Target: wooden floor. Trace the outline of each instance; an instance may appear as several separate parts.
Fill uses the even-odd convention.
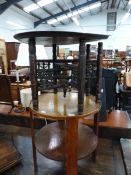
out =
[[[123,159],[125,167],[126,173],[126,174],[131,175],[131,139],[125,139],[121,138],[120,141],[122,152]]]
[[[112,140],[106,139],[101,139],[100,137],[99,141],[96,162],[92,161],[91,157],[88,157],[79,161],[78,162],[78,175],[125,175],[125,171],[123,163],[121,154],[119,141]],[[22,155],[22,162],[19,164],[10,169],[3,173],[3,175],[36,175],[33,170],[32,155],[32,151],[30,133],[30,129],[21,127],[10,126],[4,125],[0,125],[0,132],[5,138],[5,140],[10,140],[10,144],[14,144],[17,149]],[[38,153],[37,152],[38,164],[38,170],[39,170],[37,175],[66,175],[65,170],[65,164],[63,163],[51,160],[48,159]],[[13,141],[12,143],[12,139],[13,137]]]
[[[124,139],[131,138],[131,121],[129,116],[127,112],[118,110],[115,110],[108,114],[108,121],[99,122],[99,129],[100,133],[99,137],[98,153],[97,160],[94,164],[90,158],[88,158],[78,161],[78,169],[79,175],[126,175],[125,170],[121,152],[120,138]],[[10,115],[6,115],[0,114],[0,133],[4,134],[6,139],[10,140],[12,144],[11,138],[13,137],[15,145],[17,149],[22,155],[23,159],[21,163],[13,168],[4,173],[4,175],[16,175],[14,174],[21,175],[35,175],[33,172],[32,155],[32,151],[30,133],[29,124],[30,123],[29,116],[29,112],[17,113],[12,112]],[[38,161],[39,173],[36,175],[65,175],[65,167],[62,163],[50,160],[42,156],[38,152]],[[36,128],[42,127],[46,122],[41,120],[36,120]],[[83,122],[91,126],[92,120],[86,120],[80,122]],[[8,123],[10,125],[4,125]],[[127,160],[128,164],[130,162]],[[127,169],[130,171],[130,168]],[[25,126],[24,127],[19,126]],[[130,175],[130,173],[127,174]]]

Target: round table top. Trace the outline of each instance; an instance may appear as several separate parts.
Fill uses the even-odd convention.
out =
[[[35,138],[36,142],[36,147],[39,152],[40,153],[49,159],[60,161],[65,161],[66,159],[66,142],[67,144],[66,137],[66,127],[64,123],[62,122],[60,122],[56,121],[58,122],[53,122],[41,128],[37,133]],[[78,130],[77,146],[77,158],[78,160],[84,158],[88,155],[90,154],[96,149],[98,141],[97,137],[91,128],[86,125],[79,123],[78,126]],[[72,138],[72,142],[74,141],[75,143],[76,138]]]
[[[70,32],[64,31],[33,31],[29,32],[21,33],[15,35],[14,38],[22,42],[27,43],[28,43],[30,37],[31,38],[35,38],[36,43],[38,44],[42,44],[46,46],[52,46],[53,44],[60,45],[74,44],[78,44],[80,39],[84,39],[85,41],[86,42],[95,41],[103,39],[107,39],[108,37],[108,35],[95,34],[87,33]]]
[[[73,117],[82,118],[89,115],[99,112],[100,108],[100,104],[95,102],[95,98],[92,96],[84,96],[84,106],[83,113],[81,114],[78,113],[78,93],[76,92],[67,92],[66,97],[63,96],[63,92],[58,92],[57,94],[51,93],[45,93],[41,95],[38,97],[39,109],[36,111],[34,110],[32,106],[32,101],[30,107],[35,113],[39,114],[38,117],[41,118],[53,119],[60,120],[64,120],[68,117]]]

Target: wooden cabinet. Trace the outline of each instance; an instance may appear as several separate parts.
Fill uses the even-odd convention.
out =
[[[8,71],[8,65],[7,60],[6,49],[5,40],[1,39],[0,40],[0,58],[1,56],[0,61],[0,68],[1,66],[0,70],[1,68],[1,73],[7,73]]]
[[[1,55],[0,58],[0,74],[4,74],[5,73],[3,60]]]
[[[11,69],[15,69],[15,63],[14,65],[13,60],[16,60],[17,58],[17,57],[19,46],[20,43],[14,42],[6,42],[6,48],[7,56],[8,68],[8,72],[9,74]]]

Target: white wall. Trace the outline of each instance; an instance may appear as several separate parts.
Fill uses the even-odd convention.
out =
[[[4,12],[0,17],[0,38],[2,38],[6,40],[7,41],[17,41],[13,38],[14,34],[26,31],[39,30],[58,30],[84,32],[89,33],[106,34],[111,36],[107,39],[108,40],[103,41],[104,45],[104,49],[113,49],[124,50],[126,49],[126,45],[131,45],[131,33],[130,35],[131,27],[131,14],[129,17],[127,21],[123,24],[118,27],[115,32],[107,32],[106,30],[107,16],[107,11],[101,12],[96,15],[87,15],[86,18],[82,19],[78,18],[80,22],[80,26],[77,26],[73,23],[70,24],[66,26],[65,25],[61,26],[56,26],[58,27],[52,28],[51,26],[43,24],[39,25],[35,30],[33,27],[33,23],[35,20],[35,18],[29,16],[28,13],[26,16],[24,12],[19,13],[15,7],[12,7]],[[6,20],[15,20],[17,23],[25,26],[25,29],[15,29],[15,30],[10,26],[6,24]],[[127,11],[122,10],[121,11],[117,11],[117,25],[118,25],[120,21],[126,12]],[[76,46],[72,46],[72,50],[74,49],[75,51]],[[24,14],[25,16],[22,15]]]
[[[33,28],[33,24],[34,18],[31,19],[28,14],[24,16],[21,14],[24,12],[20,11],[22,12],[20,13],[16,7],[12,6],[10,8],[5,11],[5,12],[0,15],[0,38],[4,38],[6,42],[7,41],[16,41],[13,36],[14,36],[14,34],[29,30],[32,30]],[[7,21],[11,21],[23,26],[23,27],[18,28],[14,28],[14,27],[6,23]]]
[[[108,39],[107,40],[103,40],[103,43],[104,49],[118,49],[119,51],[123,51],[125,50],[127,45],[130,45],[131,47],[131,14],[128,18],[123,24],[119,25],[120,22],[123,16],[125,15],[126,11],[117,11],[117,26],[116,30],[112,32],[108,32],[106,29],[107,17],[107,11],[100,13],[96,15],[88,16],[84,19],[80,21],[80,27],[76,27],[75,24],[72,24],[68,26],[68,30],[73,31],[75,31],[80,32],[78,31],[89,33],[93,33],[110,35]],[[60,30],[65,30],[64,27],[59,27]],[[99,42],[92,42],[92,44],[96,44]],[[71,48],[73,49],[77,46],[73,46]]]
[[[14,41],[13,35],[15,34],[11,30],[9,30],[3,26],[1,26],[1,24],[0,24],[0,39],[4,39],[5,41]],[[0,22],[1,23],[1,22]]]
[[[117,11],[117,26],[116,30],[112,32],[108,32],[106,29],[107,17],[107,11],[106,11],[97,15],[89,16],[87,16],[87,18],[80,21],[80,27],[76,27],[75,24],[72,24],[68,26],[68,30],[73,31],[75,31],[74,30],[78,32],[80,31],[89,33],[93,33],[110,35],[108,39],[102,41],[103,43],[103,48],[106,49],[113,49],[113,50],[117,49],[120,51],[125,51],[127,45],[131,46],[131,14],[129,17],[123,24],[119,25],[120,22],[123,16],[125,15],[126,11]],[[78,50],[79,46],[77,45],[71,45],[68,47],[72,50]],[[99,42],[92,42],[90,43],[95,45]],[[58,29],[64,30],[66,30],[62,27],[61,27]],[[61,46],[66,48],[68,46]]]

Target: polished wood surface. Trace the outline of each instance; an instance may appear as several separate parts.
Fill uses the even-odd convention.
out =
[[[78,134],[79,136],[78,122],[77,118],[75,118],[69,117],[71,118],[67,118],[65,128],[65,152],[66,168],[66,174],[68,175],[73,174],[77,175],[78,173],[77,158],[78,160],[78,147],[79,149],[78,144],[79,137]]]
[[[108,120],[103,122],[100,122],[99,125],[102,126],[107,127],[107,126],[112,128],[116,127],[117,128],[131,128],[131,121],[129,116],[127,112],[126,111],[114,110],[112,112],[108,114]]]
[[[99,122],[99,127],[111,128],[122,129],[131,129],[131,120],[127,112],[126,111],[116,110],[111,111],[113,112],[108,113],[107,121]],[[93,123],[92,117],[91,116],[87,118],[80,119],[80,123],[81,122],[88,125],[92,125]]]
[[[45,93],[39,96],[38,101],[38,110],[34,110],[30,105],[31,121],[31,130],[33,150],[34,169],[37,173],[36,148],[41,153],[47,157],[51,159],[58,160],[66,160],[66,175],[72,175],[70,174],[76,175],[78,174],[77,165],[77,159],[83,158],[89,154],[94,152],[97,146],[97,137],[94,133],[92,129],[90,129],[86,126],[82,125],[78,126],[78,119],[86,117],[89,115],[94,114],[94,115],[98,113],[100,109],[100,104],[95,102],[95,98],[92,96],[84,96],[84,103],[83,113],[79,115],[78,108],[78,93],[74,92],[67,92],[65,98],[63,92],[57,92],[57,94],[51,93]],[[38,135],[34,136],[34,122],[33,124],[34,117],[50,119],[54,120],[58,120],[58,123],[48,124],[50,125],[45,126],[40,130]],[[98,125],[97,121],[94,123],[96,129]],[[60,122],[59,120],[64,120]]]
[[[54,122],[54,123],[49,124],[44,127],[40,130],[38,132],[36,136],[36,146],[40,153],[41,153],[48,158],[55,160],[57,160],[62,161],[66,159],[66,142],[68,145],[68,143],[72,144],[76,142],[77,148],[77,152],[76,150],[77,155],[77,159],[81,159],[85,157],[94,151],[97,145],[97,137],[92,130],[92,129],[85,125],[81,124],[78,125],[78,139],[77,139],[73,137],[69,137],[71,138],[70,142],[69,139],[67,142],[65,130],[66,125],[64,123],[62,124],[58,122]],[[71,136],[72,129],[71,129],[69,133]],[[73,156],[70,155],[70,159],[73,159]],[[68,150],[68,152],[73,152],[70,150]]]
[[[58,45],[75,44],[79,43],[80,38],[81,39],[85,39],[84,40],[89,42],[90,41],[96,41],[102,39],[106,39],[110,36],[106,35],[95,34],[87,33],[70,32],[60,31],[36,31],[34,32],[28,32],[16,34],[14,37],[16,38],[14,39],[21,40],[19,41],[27,43],[29,42],[29,38],[35,38],[36,43],[41,43],[46,46],[52,46],[54,44]]]
[[[103,128],[103,130],[108,129],[109,129],[109,133],[112,129],[115,131],[119,130],[119,133],[118,131],[117,135],[120,139],[121,135],[121,131],[123,131],[124,132],[126,137],[128,138],[129,137],[126,133],[126,130],[129,133],[131,129],[131,121],[127,112],[125,111],[118,110],[114,110],[108,114],[107,119],[106,121],[101,122],[97,123],[99,124],[99,129]],[[20,113],[16,113],[13,109],[8,115],[3,113],[4,112],[0,112],[0,122],[2,123],[6,123],[12,125],[20,126],[25,127],[30,127],[29,121],[30,119],[30,115],[29,111],[25,111]],[[38,122],[35,122],[35,128],[40,128],[45,125],[45,119],[43,118],[38,118],[34,116],[34,120]],[[86,123],[92,125],[90,124],[94,124],[88,115],[88,121],[85,117],[86,120]],[[109,138],[111,139],[112,137],[110,136]],[[108,135],[108,131],[107,134],[105,135]],[[79,119],[82,120],[84,119]],[[17,120],[17,124],[16,122]]]
[[[78,93],[76,92],[67,92],[66,97],[63,96],[63,92],[58,92],[57,94],[51,93],[45,93],[39,96],[38,100],[39,102],[39,106],[38,111],[36,111],[30,106],[34,113],[39,113],[38,117],[41,118],[55,119],[59,120],[63,120],[67,118],[68,117],[78,118],[82,118],[89,115],[97,113],[100,109],[100,104],[95,102],[95,98],[92,96],[85,96],[84,99],[84,109],[82,114],[80,115],[78,112]]]

